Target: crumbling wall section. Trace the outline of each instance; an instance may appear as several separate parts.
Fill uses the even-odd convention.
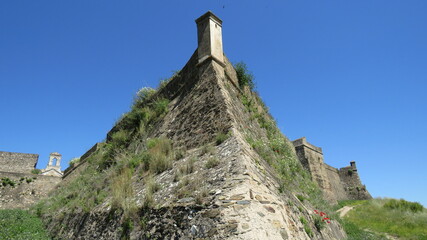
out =
[[[38,154],[17,153],[13,152],[8,152],[0,151],[0,171],[5,172],[27,173],[31,173],[32,170],[35,169],[38,159]]]

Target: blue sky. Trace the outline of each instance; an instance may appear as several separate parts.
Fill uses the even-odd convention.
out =
[[[325,161],[335,167],[344,167],[352,160],[356,160],[362,180],[373,196],[403,198],[427,205],[427,158],[425,153],[427,130],[427,1],[364,0],[356,1],[329,0],[325,1],[241,1],[235,0],[195,1],[84,1],[0,1],[0,151],[40,153],[38,168],[45,168],[50,152],[59,151],[63,156],[63,169],[71,158],[80,156],[95,143],[103,140],[120,115],[129,110],[134,93],[143,86],[155,87],[160,79],[169,77],[173,71],[181,69],[197,47],[196,27],[194,20],[209,9],[223,19],[224,52],[232,62],[244,61],[256,77],[258,91],[269,107],[281,130],[292,140],[304,136],[313,144],[323,148]]]

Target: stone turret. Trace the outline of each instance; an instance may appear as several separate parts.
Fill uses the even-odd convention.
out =
[[[197,25],[198,41],[198,63],[199,65],[208,60],[213,60],[219,64],[224,67],[225,66],[223,53],[222,36],[222,20],[209,11],[203,15],[195,20]]]
[[[63,174],[60,168],[60,163],[62,156],[62,155],[56,152],[54,152],[50,154],[48,165],[42,172],[42,175],[55,176],[62,176]]]
[[[324,162],[322,148],[313,145],[308,142],[305,137],[292,141],[298,157],[303,166],[309,171],[313,180],[317,182],[318,185],[323,192],[325,198],[333,203],[334,203],[338,200],[357,199],[368,199],[372,198],[366,188],[361,182],[357,172],[356,161],[351,161],[349,166],[339,169],[333,168]]]

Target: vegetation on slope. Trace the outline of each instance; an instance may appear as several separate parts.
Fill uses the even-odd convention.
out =
[[[27,211],[18,209],[11,209],[7,210],[0,210],[0,239],[21,239],[42,240],[49,239],[49,238],[40,219],[35,216],[31,214]]]
[[[123,217],[123,235],[127,234],[130,228],[132,214],[138,211],[132,186],[132,177],[136,175],[142,177],[146,187],[146,194],[143,205],[145,207],[150,207],[154,204],[151,193],[159,189],[151,176],[158,174],[170,168],[175,158],[171,140],[163,138],[148,138],[156,125],[163,117],[167,113],[169,101],[156,95],[156,90],[145,88],[139,91],[130,112],[124,114],[109,134],[106,142],[100,144],[97,151],[84,160],[86,165],[78,176],[52,193],[50,197],[41,201],[33,207],[32,211],[39,216],[43,217],[48,223],[54,220],[61,220],[71,213],[76,212],[89,212],[107,200],[111,207],[112,212],[119,211]],[[61,227],[57,223],[54,227]],[[59,229],[52,229],[53,233]]]
[[[254,87],[253,76],[248,70],[244,63],[236,63],[235,66],[241,89],[248,85],[248,90],[243,92],[245,93],[239,97],[250,117],[251,122],[257,122],[260,127],[265,130],[267,140],[257,135],[251,131],[245,131],[247,141],[258,154],[265,160],[267,164],[274,168],[279,178],[279,192],[292,192],[299,196],[301,202],[306,200],[314,207],[323,211],[332,213],[332,207],[323,198],[322,192],[319,188],[311,179],[309,172],[302,166],[295,153],[293,145],[281,132],[277,127],[276,122],[270,114],[268,109],[257,93],[253,91]]]
[[[344,227],[355,226],[361,229],[367,229],[374,232],[384,233],[404,239],[416,240],[427,239],[427,210],[423,208],[421,204],[403,200],[387,199],[375,199],[367,201],[353,201],[358,203],[353,210],[348,213],[344,219],[345,224]],[[352,239],[363,239],[361,238],[349,238]],[[350,232],[349,237],[350,237],[352,232]]]

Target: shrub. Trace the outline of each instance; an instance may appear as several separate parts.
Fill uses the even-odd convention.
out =
[[[134,99],[134,105],[139,104],[151,98],[156,92],[156,90],[152,88],[148,87],[145,87],[138,90]]]
[[[209,158],[205,166],[208,169],[215,167],[219,165],[219,160],[215,157],[211,157],[213,158]]]
[[[113,133],[111,137],[111,141],[114,146],[117,147],[123,147],[127,145],[129,140],[129,133],[124,130],[120,130],[118,131]]]
[[[39,169],[34,169],[30,172],[33,174],[40,174],[41,172],[41,170]]]
[[[348,175],[352,176],[353,174],[353,170],[351,169],[348,170]]]
[[[297,194],[296,196],[302,203],[305,199],[305,197],[299,194]]]
[[[179,150],[175,150],[175,160],[179,160],[183,158],[185,155],[185,151],[182,149],[177,149]]]
[[[253,90],[255,86],[253,81],[254,79],[253,75],[248,70],[246,64],[242,62],[239,62],[234,65],[234,66],[237,75],[239,86],[243,88],[244,86],[248,86],[251,90]]]
[[[316,228],[319,232],[324,228],[326,224],[322,219],[323,218],[317,215],[314,218],[314,224]]]
[[[156,139],[151,139],[147,142],[148,152],[150,156],[149,159],[149,168],[152,173],[160,173],[172,167],[173,152],[172,141],[166,138],[154,138]]]
[[[163,99],[158,99],[153,105],[153,109],[156,114],[156,116],[161,116],[162,114],[167,112],[168,108],[169,100],[162,98]]]
[[[152,175],[149,175],[146,180],[146,187],[147,191],[151,193],[151,194],[157,192],[157,191],[160,190],[160,186],[161,188],[160,184],[157,183]]]
[[[161,153],[167,156],[171,156],[173,152],[173,150],[172,141],[166,138],[152,138],[154,139],[149,139],[147,142],[147,147],[149,152],[152,153]]]
[[[300,218],[300,222],[305,225],[306,223],[307,225],[307,220],[302,216]]]
[[[179,167],[179,171],[180,173],[185,175],[193,172],[194,170],[194,164],[196,160],[195,158],[191,158],[187,160],[186,163],[185,163]]]
[[[309,237],[313,237],[313,234],[311,229],[308,225],[304,225],[304,229],[307,234]]]
[[[134,155],[132,156],[131,156],[128,162],[128,166],[132,169],[135,169],[141,164],[142,160],[142,155]]]
[[[212,145],[206,144],[208,145],[204,145],[201,150],[200,156],[207,154],[207,153],[212,154],[215,150],[215,149]]]
[[[422,212],[424,208],[422,207],[424,206],[417,202],[410,202],[403,199],[398,200],[394,199],[389,199],[383,206],[383,207],[389,209],[393,209],[405,211],[410,211],[414,213],[418,212]]]
[[[215,141],[216,145],[220,145],[221,144],[226,140],[228,139],[229,135],[230,134],[224,133],[220,133],[216,136]]]
[[[7,177],[5,177],[1,179],[2,181],[2,185],[5,186],[10,185],[11,187],[15,187],[15,185],[16,183],[12,180]]]
[[[149,170],[153,173],[158,174],[163,172],[171,168],[172,166],[172,160],[165,155],[164,155],[160,153],[159,154],[155,154],[151,155],[151,158]]]

